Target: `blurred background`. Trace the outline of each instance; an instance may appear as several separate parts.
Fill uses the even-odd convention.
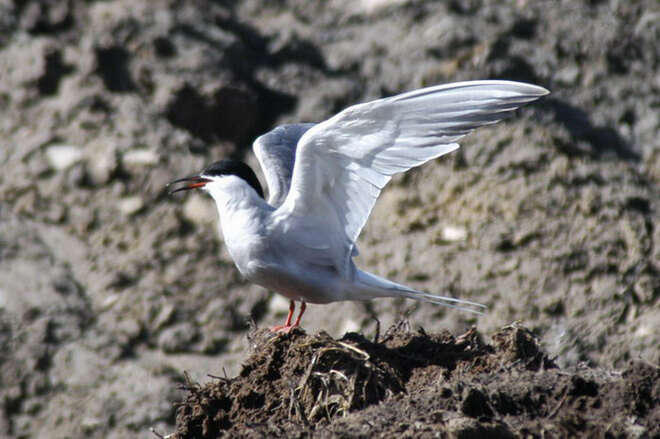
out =
[[[0,437],[149,437],[149,427],[171,432],[183,370],[202,382],[210,375],[236,374],[250,347],[246,335],[250,318],[260,327],[281,323],[287,313],[288,301],[241,280],[217,234],[215,206],[202,192],[168,198],[164,185],[223,157],[239,158],[258,168],[250,148],[253,138],[280,123],[323,120],[349,105],[430,85],[462,80],[501,78],[529,82],[551,89],[552,95],[519,111],[515,118],[468,135],[459,151],[397,178],[386,188],[359,240],[361,267],[416,288],[488,304],[489,311],[480,317],[425,304],[393,299],[309,307],[303,323],[306,330],[337,335],[357,330],[369,337],[404,316],[414,328],[460,332],[474,325],[485,335],[516,320],[531,328],[563,368],[588,364],[605,368],[623,367],[630,358],[660,361],[660,135],[660,5],[656,0],[624,1],[367,0],[189,1],[159,0],[0,0]]]

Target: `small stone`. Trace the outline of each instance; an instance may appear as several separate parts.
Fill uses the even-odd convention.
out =
[[[518,269],[521,261],[517,258],[510,258],[501,264],[497,266],[495,272],[500,275],[506,275],[513,272]]]
[[[159,329],[168,324],[171,320],[174,315],[176,309],[174,305],[170,303],[166,303],[160,310],[152,322],[153,329]]]
[[[159,160],[159,157],[157,153],[151,150],[141,149],[143,150],[137,149],[126,152],[123,156],[122,159],[125,165],[132,166],[151,166],[157,164]]]
[[[457,226],[446,226],[442,229],[441,236],[442,241],[451,242],[463,241],[467,239],[467,231],[465,228]]]
[[[555,74],[555,78],[557,82],[563,85],[574,85],[577,81],[581,72],[577,66],[569,66],[559,70]]]
[[[141,197],[137,196],[129,196],[131,197],[126,197],[118,201],[117,205],[120,212],[125,215],[129,216],[138,212],[144,207],[144,203]]]
[[[87,416],[81,420],[80,427],[83,432],[87,434],[91,434],[100,428],[104,424],[103,420],[97,417]]]
[[[92,184],[99,186],[108,183],[112,177],[118,166],[118,160],[115,151],[114,144],[104,141],[98,141],[89,145],[87,149],[89,156],[94,158],[87,161],[87,173]]]
[[[113,294],[108,296],[103,300],[101,304],[101,308],[105,310],[109,309],[117,303],[120,297],[121,296],[117,294]]]
[[[83,153],[80,147],[71,145],[52,145],[46,151],[46,157],[50,165],[54,170],[59,171],[67,169],[83,159]]]

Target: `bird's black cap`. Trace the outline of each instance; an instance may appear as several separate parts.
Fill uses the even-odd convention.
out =
[[[249,166],[242,162],[229,159],[219,161],[215,162],[208,166],[197,175],[174,180],[167,185],[169,187],[178,183],[184,183],[186,184],[176,189],[170,189],[169,194],[203,187],[208,183],[212,181],[209,177],[228,175],[234,175],[244,180],[264,199],[264,193],[262,187],[254,172]]]
[[[199,175],[211,177],[211,176],[234,175],[245,180],[263,199],[264,195],[263,189],[254,171],[246,164],[240,161],[228,159],[224,159],[213,163],[205,168]]]

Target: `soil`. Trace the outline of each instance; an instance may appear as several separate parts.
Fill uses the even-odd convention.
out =
[[[387,437],[454,428],[462,438],[483,431],[543,436],[551,424],[559,436],[581,436],[579,418],[610,437],[646,437],[657,433],[657,375],[653,372],[660,361],[660,6],[657,0],[528,1],[338,0],[332,1],[0,0],[0,438],[118,438],[151,436],[150,430],[181,433],[204,415],[187,419],[175,405],[204,393],[178,389],[183,377],[241,395],[262,424],[252,433],[238,403],[220,414],[232,432],[245,425],[244,435],[274,434],[288,422],[303,435],[368,436],[371,428]],[[262,329],[283,322],[289,302],[240,278],[218,234],[213,202],[199,192],[170,198],[164,185],[225,157],[239,158],[260,169],[250,149],[252,139],[280,123],[324,120],[349,105],[426,86],[455,81],[490,78],[512,79],[544,85],[552,94],[522,109],[511,119],[468,135],[457,152],[395,178],[384,190],[358,242],[360,267],[417,289],[483,303],[489,308],[482,317],[400,299],[310,306],[302,322],[307,333],[272,339],[250,331],[250,320]],[[498,334],[515,320],[523,334],[533,333],[541,361],[533,371],[513,359],[498,369],[490,363],[509,350],[494,341],[484,345],[463,334],[476,326],[476,334]],[[404,318],[434,337],[400,331],[376,344],[366,340]],[[401,363],[395,345],[408,337],[421,344],[410,365]],[[467,347],[485,354],[444,363],[435,351],[463,352]],[[338,366],[348,381],[358,372],[361,393],[350,400],[342,376],[328,371]],[[271,376],[260,377],[260,365],[271,363],[253,347],[282,356]],[[300,379],[319,352],[314,372],[300,389]],[[276,408],[285,397],[300,409]],[[260,383],[261,390],[246,382],[241,372]]]
[[[429,335],[423,330],[412,331],[404,321],[388,330],[380,340],[372,342],[359,333],[349,333],[336,340],[325,333],[311,336],[299,329],[289,334],[274,334],[265,329],[250,333],[252,352],[235,378],[217,377],[203,386],[188,382],[183,385],[189,394],[177,410],[177,429],[171,439],[257,437],[287,438],[320,437],[510,438],[518,437],[660,437],[660,367],[633,360],[620,373],[585,367],[562,369],[539,347],[537,339],[529,329],[513,324],[495,333],[489,345],[475,328],[455,338],[448,331]]]

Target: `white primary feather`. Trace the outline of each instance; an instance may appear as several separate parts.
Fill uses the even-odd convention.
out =
[[[431,87],[350,107],[331,118],[308,129],[298,141],[289,192],[284,202],[275,213],[286,226],[285,234],[290,234],[305,251],[305,256],[323,265],[332,264],[341,274],[347,274],[350,269],[356,240],[365,223],[381,191],[394,174],[403,172],[459,148],[455,142],[475,128],[495,123],[511,114],[515,109],[548,93],[543,87],[508,81],[469,81]]]

